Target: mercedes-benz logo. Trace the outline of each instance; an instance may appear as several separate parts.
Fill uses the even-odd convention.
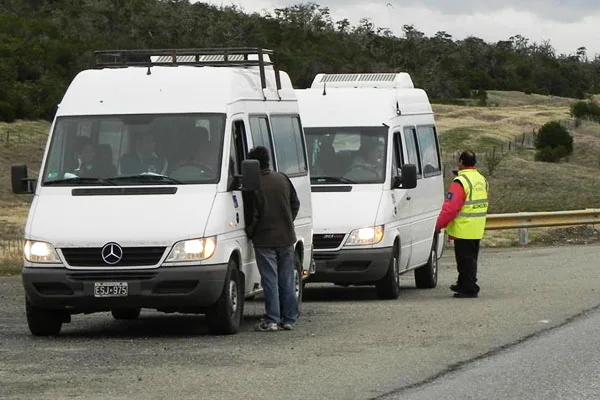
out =
[[[123,254],[123,250],[118,244],[114,243],[107,243],[102,249],[101,253],[102,259],[106,264],[113,265],[118,263],[122,260]]]

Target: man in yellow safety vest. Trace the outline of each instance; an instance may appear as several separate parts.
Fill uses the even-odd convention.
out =
[[[458,277],[456,284],[450,286],[455,298],[477,298],[480,288],[477,284],[477,265],[480,241],[484,234],[488,205],[488,183],[486,179],[476,168],[476,154],[472,151],[468,150],[462,152],[459,157],[457,175],[453,180],[445,197],[444,203],[436,224],[436,231],[446,228],[448,235],[454,239],[455,258],[457,263]]]

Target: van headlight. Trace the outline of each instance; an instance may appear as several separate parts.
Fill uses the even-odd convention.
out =
[[[347,241],[345,245],[373,245],[379,243],[383,239],[384,233],[384,228],[383,224],[378,226],[370,227],[365,228],[357,229],[351,232]]]
[[[33,263],[50,263],[54,264],[61,263],[55,248],[52,244],[45,242],[37,241],[33,241],[27,240],[25,244],[24,251],[24,256],[27,261]]]
[[[209,237],[205,238],[192,239],[178,242],[174,245],[165,262],[175,262],[198,261],[205,260],[213,256],[215,252],[217,242],[216,237]]]

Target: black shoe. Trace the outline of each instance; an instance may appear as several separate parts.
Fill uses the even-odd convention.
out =
[[[476,298],[478,297],[478,293],[474,293],[456,292],[458,293],[454,293],[453,297],[456,298]]]
[[[455,292],[460,292],[461,290],[460,286],[458,284],[457,284],[450,285],[449,289]]]

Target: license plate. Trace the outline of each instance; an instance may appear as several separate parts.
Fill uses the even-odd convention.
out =
[[[128,295],[128,282],[94,282],[94,297],[124,297]]]

